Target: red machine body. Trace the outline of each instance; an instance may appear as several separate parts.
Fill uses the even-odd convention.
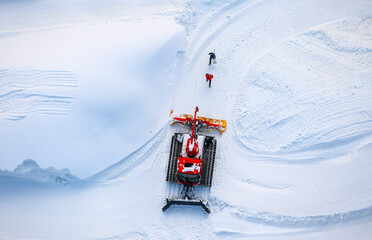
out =
[[[196,107],[194,115],[192,132],[191,136],[187,140],[185,150],[178,159],[178,165],[177,163],[178,168],[177,181],[182,184],[194,185],[198,185],[200,182],[202,170],[202,160],[200,154],[198,157],[199,149],[198,142],[195,135],[195,131],[196,113],[200,110]]]
[[[202,164],[201,159],[195,159],[180,157],[178,160],[178,171],[182,173],[191,174],[200,174],[201,172]]]
[[[191,138],[188,139],[187,142],[186,148],[187,156],[191,158],[195,157],[199,152],[199,148],[197,142],[197,140],[191,137]]]

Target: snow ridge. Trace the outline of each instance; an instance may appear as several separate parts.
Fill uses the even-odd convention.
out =
[[[8,170],[2,171],[0,169],[0,177],[5,178],[10,178],[27,179],[39,182],[46,183],[55,183],[63,185],[67,185],[73,183],[81,182],[81,180],[75,176],[71,174],[69,169],[56,170],[55,168],[51,167],[45,169],[41,168],[34,160],[30,159],[25,159],[23,163],[17,166],[14,171],[9,172]]]

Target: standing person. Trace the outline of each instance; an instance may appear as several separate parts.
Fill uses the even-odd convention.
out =
[[[210,66],[212,62],[212,58],[214,61],[216,58],[215,52],[210,52],[209,55],[210,56],[209,60],[209,64]]]
[[[211,80],[213,79],[213,75],[208,73],[204,76],[206,77],[206,81],[209,81],[209,87],[211,87]]]

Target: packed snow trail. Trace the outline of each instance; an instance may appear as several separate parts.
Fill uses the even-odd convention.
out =
[[[350,2],[328,1],[325,7],[321,1],[297,2],[289,1],[278,3],[274,1],[236,1],[224,7],[225,11],[210,14],[210,20],[191,31],[186,51],[186,76],[177,80],[172,101],[172,110],[185,111],[198,104],[203,116],[228,119],[227,133],[218,138],[219,147],[217,151],[215,175],[211,204],[216,212],[228,205],[239,206],[235,211],[228,208],[223,213],[239,216],[247,215],[243,208],[254,209],[245,219],[249,222],[256,222],[257,211],[272,216],[272,220],[258,222],[290,227],[296,222],[309,222],[308,228],[316,222],[321,226],[322,218],[331,225],[361,218],[371,219],[372,189],[369,185],[372,173],[368,157],[371,152],[372,109],[371,66],[371,4],[366,1],[359,3],[360,11]],[[216,50],[218,65],[207,66],[208,52]],[[205,83],[204,76],[206,72],[214,74],[211,90]],[[351,154],[361,148],[362,154]],[[314,164],[326,160],[331,162]],[[276,146],[280,148],[267,151]],[[212,214],[211,218],[220,219]]]

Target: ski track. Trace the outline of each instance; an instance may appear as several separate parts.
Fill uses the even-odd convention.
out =
[[[53,94],[54,91],[61,90],[68,92],[72,89],[77,87],[77,76],[73,72],[63,71],[20,70],[14,69],[0,69],[0,119],[4,119],[16,121],[24,119],[30,115],[67,115],[74,101],[74,97]]]

